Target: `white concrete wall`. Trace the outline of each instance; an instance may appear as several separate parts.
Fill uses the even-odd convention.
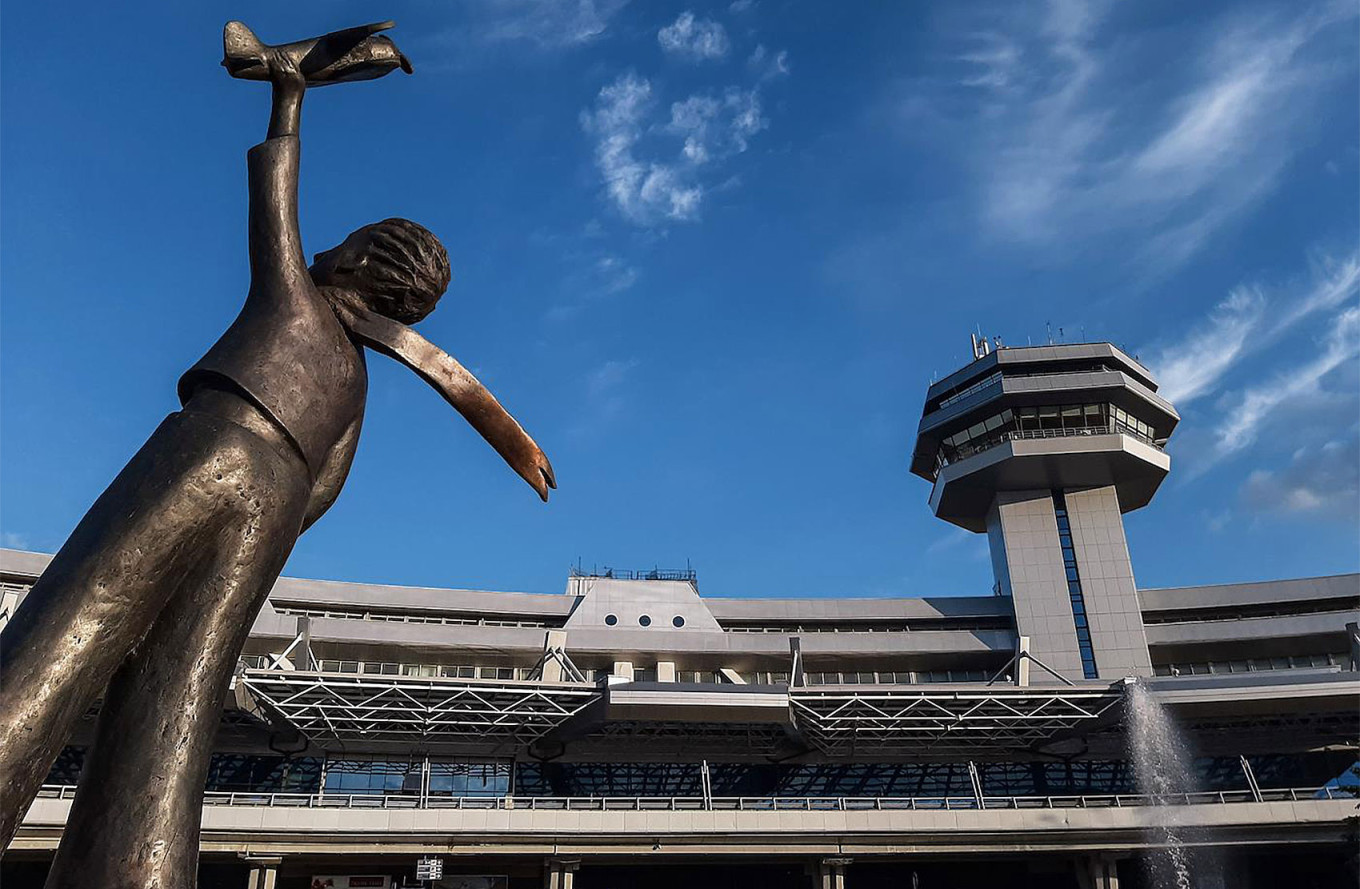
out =
[[[998,493],[988,518],[989,537],[994,547],[1000,541],[1006,576],[997,578],[1012,597],[1018,635],[1030,636],[1030,653],[1049,668],[1069,678],[1081,679],[1083,675],[1051,492],[1039,491]]]
[[[1152,672],[1140,606],[1115,487],[1109,487],[1064,492],[1099,678],[1113,680],[1128,676],[1150,676]]]

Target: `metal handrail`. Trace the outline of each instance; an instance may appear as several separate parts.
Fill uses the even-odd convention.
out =
[[[1022,430],[1016,429],[1003,432],[992,438],[962,446],[950,457],[943,448],[939,452],[942,466],[960,462],[1011,441],[1021,440],[1044,439],[1117,434],[1127,435],[1158,450],[1164,450],[1163,446],[1155,440],[1121,424],[1111,422],[1104,425],[1062,429]]]
[[[812,811],[971,810],[1098,808],[1119,808],[1243,803],[1256,801],[1251,790],[1226,790],[1153,795],[1136,793],[1126,794],[1021,796],[954,796],[882,797],[713,797],[707,806],[704,797],[594,797],[436,796],[364,794],[237,792],[208,791],[204,795],[204,804],[255,807],[497,810],[606,811]],[[1317,800],[1357,800],[1355,792],[1333,786],[1262,790],[1261,802],[1299,802]],[[38,798],[67,800],[75,798],[75,785],[42,785]]]

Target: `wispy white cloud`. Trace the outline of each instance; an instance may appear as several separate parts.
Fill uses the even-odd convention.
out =
[[[1252,386],[1228,402],[1222,421],[1216,431],[1218,453],[1225,455],[1238,451],[1254,442],[1261,428],[1279,408],[1316,391],[1324,378],[1345,365],[1353,366],[1360,355],[1360,307],[1352,306],[1342,311],[1332,320],[1316,354],[1309,360],[1285,370],[1267,382]]]
[[[1267,288],[1262,282],[1238,286],[1213,308],[1204,322],[1192,326],[1189,334],[1176,342],[1143,351],[1161,382],[1159,394],[1181,407],[1216,391],[1226,376],[1248,355],[1269,346],[1305,319],[1333,310],[1360,294],[1360,254],[1352,254],[1339,261],[1320,255],[1314,261],[1310,277],[1286,287]]]
[[[720,94],[697,93],[670,105],[668,118],[662,120],[650,81],[628,72],[602,89],[592,110],[582,113],[582,126],[595,140],[595,160],[612,203],[627,220],[644,227],[697,219],[705,194],[722,188],[729,178],[713,179],[716,163],[748,150],[750,139],[769,125],[763,114],[759,90],[730,87]]]
[[[594,265],[594,271],[600,283],[601,288],[605,294],[615,294],[626,290],[632,287],[638,278],[638,273],[635,268],[617,256],[610,255],[599,258]]]
[[[1242,501],[1248,508],[1258,511],[1291,514],[1313,514],[1355,521],[1360,518],[1360,435],[1353,427],[1346,437],[1328,442],[1319,447],[1305,447],[1296,451],[1288,465],[1278,471],[1258,470],[1251,473],[1242,489]]]
[[[606,34],[610,21],[627,5],[628,0],[482,0],[473,4],[466,4],[469,20],[467,24],[450,35],[463,41],[491,44],[520,42],[547,49],[562,49],[590,43]]]
[[[977,44],[957,57],[966,67],[969,73],[960,81],[963,86],[995,90],[1005,90],[1016,85],[1017,79],[1023,76],[1023,56],[1020,46],[1004,34],[993,31],[985,31],[973,35],[972,42]]]
[[[981,128],[977,163],[982,215],[994,235],[1033,246],[1058,246],[1114,234],[1143,236],[1135,255],[1148,267],[1164,273],[1185,261],[1222,227],[1274,188],[1282,170],[1301,144],[1298,134],[1309,124],[1309,97],[1338,71],[1309,52],[1316,36],[1355,14],[1341,5],[1307,10],[1287,21],[1276,16],[1236,14],[1213,27],[1214,37],[1189,53],[1161,56],[1158,71],[1139,79],[1140,101],[1132,101],[1124,74],[1134,47],[1147,52],[1147,41],[1120,41],[1103,30],[1104,4],[1052,0],[1043,16],[1019,15],[1009,6],[996,26],[972,32],[968,48],[959,55],[967,70],[959,84],[982,92],[975,123]]]
[[[613,393],[624,381],[629,373],[638,366],[638,362],[635,358],[626,360],[608,360],[591,371],[587,378],[587,389],[589,394],[595,398]]]
[[[755,73],[760,80],[771,80],[788,75],[792,71],[787,50],[770,51],[762,44],[758,44],[748,58],[747,63],[748,68]]]
[[[976,539],[979,536],[962,528],[954,528],[932,541],[926,548],[926,555],[934,555],[960,546]]]
[[[758,91],[729,88],[721,98],[711,95],[694,95],[671,106],[671,119],[667,129],[683,138],[682,154],[690,163],[701,164],[725,158],[747,150],[749,139],[769,124],[762,116]]]
[[[730,41],[724,27],[716,21],[696,18],[693,12],[685,11],[671,24],[660,29],[657,35],[658,43],[665,52],[693,61],[700,61],[720,59],[726,56],[730,49]]]
[[[620,414],[626,405],[625,390],[628,379],[640,363],[635,359],[612,359],[602,363],[588,373],[585,381],[589,410],[597,422],[607,420]]]
[[[595,161],[604,179],[607,192],[615,205],[626,218],[638,224],[649,225],[663,219],[686,220],[696,217],[702,197],[702,188],[687,181],[676,163],[644,160],[638,156],[638,146],[645,132],[646,120],[653,104],[651,83],[629,72],[621,76],[600,91],[594,110],[582,114],[582,126],[596,138]]]
[[[1248,348],[1248,336],[1258,327],[1266,302],[1258,287],[1238,287],[1214,307],[1205,323],[1200,325],[1184,340],[1163,350],[1160,356],[1150,359],[1150,365],[1158,372],[1161,383],[1159,394],[1173,403],[1183,406],[1209,391],[1240,358]]]

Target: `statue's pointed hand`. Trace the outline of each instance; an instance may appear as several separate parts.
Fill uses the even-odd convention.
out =
[[[547,502],[549,498],[549,490],[557,487],[554,473],[548,458],[534,443],[532,449],[524,466],[515,466],[516,471],[531,485],[538,494],[542,501]]]

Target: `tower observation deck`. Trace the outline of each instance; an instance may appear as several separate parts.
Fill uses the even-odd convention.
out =
[[[1029,639],[1031,654],[1059,675],[1088,679],[1150,674],[1151,668],[1121,514],[1148,504],[1171,467],[1163,446],[1180,419],[1173,406],[1157,394],[1157,383],[1146,368],[1111,343],[989,349],[968,365],[930,386],[911,462],[912,472],[934,483],[929,502],[936,516],[971,531],[988,534],[997,592],[1012,598],[1018,634]]]

